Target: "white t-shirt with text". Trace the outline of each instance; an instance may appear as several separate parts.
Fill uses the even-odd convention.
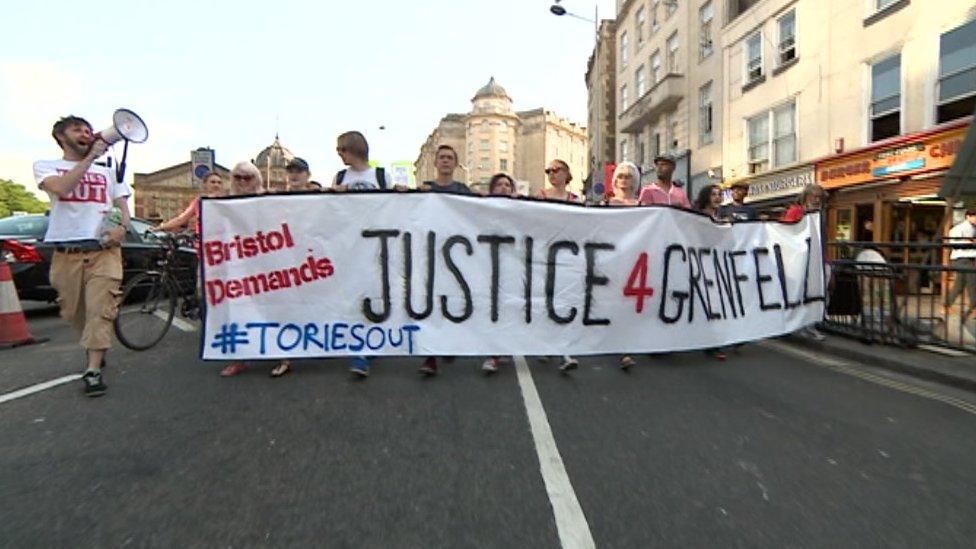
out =
[[[348,167],[340,184],[345,186],[349,190],[377,190],[381,188],[377,180],[375,168],[368,168],[362,171],[356,171]],[[390,174],[388,170],[384,170],[385,188],[392,189],[392,184]],[[337,185],[334,179],[333,186]]]
[[[976,226],[975,226],[966,219],[951,228],[948,234],[951,243],[953,242],[965,244],[973,243],[973,239],[976,238]],[[969,259],[976,258],[976,248],[969,248],[965,249],[953,249],[950,254],[950,260],[961,259]]]
[[[131,195],[131,188],[125,183],[117,183],[111,169],[93,164],[88,169],[76,187],[63,198],[51,192],[47,192],[52,203],[48,227],[44,240],[48,242],[59,242],[95,239],[100,237],[99,230],[103,218],[117,198],[127,197]],[[33,164],[35,180],[40,188],[44,190],[43,181],[49,177],[62,175],[72,169],[78,162],[63,160],[39,160]]]

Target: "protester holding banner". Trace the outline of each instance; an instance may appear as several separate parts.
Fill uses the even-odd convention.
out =
[[[553,187],[553,190],[547,192],[543,187],[537,195],[537,197],[545,200],[561,202],[580,203],[580,198],[572,192],[568,190],[567,186],[573,179],[569,166],[565,161],[559,159],[555,159],[550,162],[548,167],[544,170],[547,176],[549,184]],[[578,368],[579,363],[575,358],[569,355],[563,355],[559,368],[564,372]]]
[[[450,192],[464,194],[473,194],[470,188],[464,183],[454,180],[454,173],[458,165],[458,160],[457,153],[454,148],[449,145],[443,144],[437,148],[435,155],[435,165],[436,175],[434,180],[430,181],[426,181],[421,184],[421,190],[436,192]]]
[[[310,171],[308,163],[303,158],[296,157],[289,161],[286,167],[286,192],[300,192],[304,191],[321,190],[321,185],[317,189],[311,185],[310,178]]]
[[[662,155],[655,158],[655,166],[657,179],[654,183],[643,188],[638,199],[640,205],[667,205],[676,206],[687,209],[691,209],[691,205],[684,189],[671,180],[676,164],[674,158],[669,155]]]
[[[369,190],[388,189],[392,188],[391,176],[381,167],[373,168],[369,166],[369,147],[364,135],[357,131],[350,131],[342,134],[337,138],[337,153],[347,168],[339,171],[333,179],[332,189],[337,191],[354,190]]]
[[[811,183],[805,186],[795,203],[790,206],[784,214],[780,221],[792,223],[801,221],[807,212],[821,212],[824,205],[825,191],[819,184]],[[813,326],[808,326],[798,331],[803,334],[817,341],[823,340],[827,337]],[[823,241],[824,232],[822,226],[821,231],[821,236]]]
[[[607,199],[606,204],[613,206],[634,206],[638,205],[635,190],[637,181],[639,181],[639,170],[635,163],[624,161],[617,164],[614,170],[612,180],[613,188],[612,195]]]
[[[563,201],[579,203],[581,198],[566,188],[573,179],[569,166],[565,161],[559,159],[555,159],[550,162],[548,167],[544,170],[552,190],[541,189],[536,197],[548,200]]]
[[[723,198],[721,189],[718,185],[712,184],[703,187],[698,194],[694,206],[694,210],[704,213],[715,220],[719,220],[723,219],[719,213]]]
[[[508,175],[504,173],[497,173],[489,180],[488,192],[490,196],[508,196],[512,197],[517,196],[516,189],[513,179]],[[489,374],[497,372],[503,357],[499,356],[490,356],[482,363],[482,371]]]
[[[48,193],[51,203],[50,219],[44,238],[45,243],[54,248],[49,277],[51,284],[57,291],[61,317],[71,323],[80,338],[80,345],[85,349],[87,364],[82,378],[85,394],[90,397],[102,396],[106,391],[101,372],[105,364],[105,355],[112,342],[112,323],[117,313],[123,269],[120,245],[131,223],[127,203],[131,191],[128,185],[118,180],[109,168],[95,164],[95,160],[107,151],[108,144],[92,131],[92,127],[85,119],[75,116],[66,116],[55,123],[51,134],[62,151],[62,158],[54,160],[38,160],[33,166],[35,179],[40,189]],[[118,208],[119,216],[116,223],[105,223],[112,208]]]
[[[264,182],[259,169],[252,162],[242,161],[235,165],[231,172],[231,190],[230,195],[234,196],[247,195],[259,195],[265,192]],[[247,366],[244,361],[233,361],[220,372],[221,377],[231,377],[239,374],[246,370]],[[269,373],[273,377],[279,377],[291,372],[290,361],[283,360]]]
[[[732,184],[731,187],[732,200],[730,204],[724,205],[719,208],[719,217],[736,221],[746,221],[755,220],[759,218],[756,208],[745,204],[744,200],[748,193],[749,187],[747,183],[740,181]]]

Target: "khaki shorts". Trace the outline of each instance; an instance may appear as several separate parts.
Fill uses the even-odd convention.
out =
[[[118,311],[122,273],[121,247],[114,247],[109,249],[75,253],[55,252],[52,260],[49,279],[53,287],[57,290],[61,316],[70,323],[80,335],[80,343],[85,349],[104,350],[111,346],[113,323]]]

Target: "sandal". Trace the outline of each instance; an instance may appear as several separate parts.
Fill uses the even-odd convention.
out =
[[[282,360],[276,367],[271,370],[270,375],[272,377],[280,377],[291,372],[290,362],[286,360]]]
[[[635,362],[633,358],[629,356],[623,356],[620,360],[620,369],[626,370],[635,365]]]
[[[227,366],[220,372],[220,376],[225,377],[230,377],[235,376],[241,373],[246,370],[246,364],[241,361],[232,362]]]

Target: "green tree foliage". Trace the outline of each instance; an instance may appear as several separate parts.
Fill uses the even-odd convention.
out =
[[[0,179],[0,217],[5,217],[10,215],[14,212],[43,213],[49,209],[50,204],[40,200],[23,186],[10,180]]]

